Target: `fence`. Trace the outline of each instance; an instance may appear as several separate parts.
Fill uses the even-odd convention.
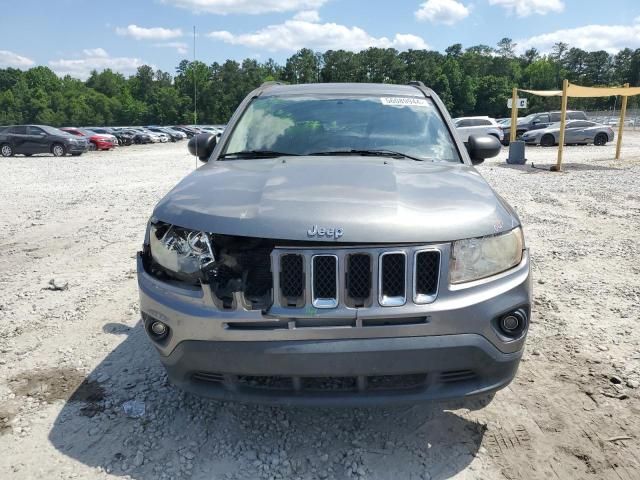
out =
[[[590,111],[585,112],[589,120],[600,123],[612,126],[617,126],[619,122],[620,111],[611,109],[612,110]],[[625,129],[631,129],[633,130],[640,129],[640,109],[627,109],[625,117]]]

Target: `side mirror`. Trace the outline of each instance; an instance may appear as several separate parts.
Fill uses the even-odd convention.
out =
[[[500,152],[502,147],[499,141],[496,137],[489,135],[470,135],[467,144],[467,149],[473,165],[481,164],[485,159],[497,156]]]
[[[217,143],[217,136],[209,133],[200,133],[191,138],[188,143],[188,149],[191,154],[198,157],[202,162],[207,162]]]

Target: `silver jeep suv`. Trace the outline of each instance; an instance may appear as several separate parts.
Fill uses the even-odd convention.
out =
[[[440,98],[418,81],[407,85],[352,84],[264,85],[249,94],[235,112],[222,136],[202,133],[190,140],[189,150],[208,163],[183,179],[154,209],[137,263],[141,309],[145,330],[158,351],[172,383],[188,391],[220,399],[306,405],[367,405],[488,395],[510,383],[520,362],[530,318],[531,294],[529,257],[518,216],[490,187],[472,165],[500,152],[497,138],[472,135],[464,147]]]

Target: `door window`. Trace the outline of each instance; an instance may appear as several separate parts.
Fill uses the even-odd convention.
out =
[[[27,134],[30,135],[38,135],[45,134],[44,130],[40,129],[42,128],[32,126],[28,126],[27,129]]]
[[[15,134],[22,135],[26,135],[26,127],[24,126],[15,126],[11,128],[10,133]]]

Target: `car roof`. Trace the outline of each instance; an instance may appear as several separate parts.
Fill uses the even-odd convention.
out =
[[[392,95],[416,97],[425,97],[421,90],[412,85],[381,84],[371,83],[316,83],[314,84],[299,84],[295,85],[279,84],[275,84],[263,85],[262,95],[284,95],[307,94],[340,94],[363,95]]]

